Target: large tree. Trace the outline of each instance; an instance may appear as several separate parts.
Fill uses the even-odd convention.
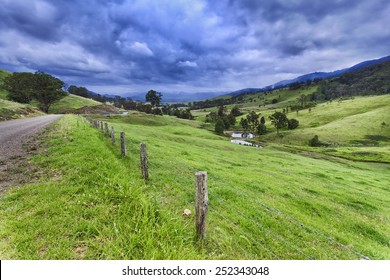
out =
[[[237,105],[235,106],[231,109],[230,114],[231,115],[235,117],[237,117],[243,114],[241,112],[238,105]]]
[[[219,118],[216,123],[215,126],[215,132],[218,134],[222,135],[224,131],[225,127],[224,121],[220,118]]]
[[[271,122],[277,130],[277,134],[279,134],[279,129],[284,128],[288,125],[288,120],[285,114],[281,112],[276,112],[270,116],[269,117],[271,121]]]
[[[240,123],[244,130],[249,130],[249,129],[253,132],[255,132],[257,129],[259,125],[259,120],[260,114],[257,114],[253,111],[251,111],[247,116],[246,118],[242,118]]]
[[[34,74],[35,78],[34,81],[33,96],[39,103],[39,108],[48,114],[49,107],[55,102],[61,99],[67,95],[62,89],[64,84],[61,80],[50,75],[42,72],[37,72]]]
[[[62,89],[64,83],[61,80],[43,72],[30,73],[24,72],[18,73],[16,72],[5,79],[5,88],[9,91],[8,97],[12,100],[23,103],[28,103],[35,99],[38,103],[39,108],[43,111],[47,113],[50,105],[59,100],[67,95]]]
[[[151,103],[152,106],[159,106],[161,101],[162,95],[162,94],[153,90],[149,90],[145,97],[145,99],[146,101]]]
[[[26,104],[31,102],[33,98],[33,91],[32,91],[34,83],[34,74],[27,72],[16,72],[11,75],[7,76],[4,80],[4,87],[8,92],[8,98],[14,101],[21,103],[26,103]]]

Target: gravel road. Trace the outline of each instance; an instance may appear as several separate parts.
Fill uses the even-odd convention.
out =
[[[22,145],[27,142],[30,136],[31,136],[43,129],[47,125],[61,117],[61,115],[49,115],[43,116],[30,118],[13,120],[9,121],[0,122],[0,161],[7,161],[9,158],[18,154],[22,151]]]

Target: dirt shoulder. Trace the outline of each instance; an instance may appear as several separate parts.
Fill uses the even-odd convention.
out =
[[[30,159],[33,156],[44,149],[43,142],[44,128],[62,116],[45,116],[45,118],[40,117],[7,122],[2,122],[0,125],[0,196],[6,193],[10,188],[32,182],[39,177],[39,170],[31,164]]]

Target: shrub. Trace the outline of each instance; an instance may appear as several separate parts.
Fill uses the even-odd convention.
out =
[[[321,145],[321,141],[320,143],[318,135],[315,135],[309,142],[309,146],[316,147],[322,146]]]
[[[289,119],[288,122],[288,129],[293,130],[291,129],[296,129],[299,125],[299,121],[295,119]]]

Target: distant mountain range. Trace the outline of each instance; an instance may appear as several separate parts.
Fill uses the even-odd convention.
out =
[[[284,87],[297,82],[305,82],[309,80],[313,80],[318,78],[325,79],[330,78],[337,77],[345,73],[361,69],[363,67],[368,66],[387,61],[390,61],[390,56],[387,56],[382,58],[373,60],[365,61],[348,68],[343,69],[334,71],[332,72],[316,72],[303,75],[298,77],[294,79],[281,81],[269,87],[273,88]]]
[[[217,97],[222,96],[236,96],[242,94],[259,92],[272,90],[274,89],[286,87],[292,84],[297,83],[306,82],[310,80],[319,79],[325,79],[338,77],[346,73],[358,70],[364,67],[377,64],[383,62],[390,61],[390,55],[378,59],[370,60],[359,63],[351,67],[343,69],[330,72],[315,72],[303,75],[293,79],[288,80],[284,80],[268,86],[261,88],[246,88],[238,90],[231,92],[210,92],[184,93],[175,93],[163,92],[163,102],[172,102],[179,103],[181,102],[186,103],[186,102],[203,100]],[[145,93],[140,93],[134,94],[128,94],[126,95],[134,100],[145,101]],[[88,90],[89,94],[98,95],[97,93]],[[64,85],[64,91],[70,86],[67,84]],[[113,95],[109,95],[103,94],[104,96],[109,97],[114,97]]]
[[[382,58],[371,60],[365,61],[348,68],[343,69],[330,72],[315,72],[303,75],[293,79],[288,80],[284,80],[268,86],[261,88],[246,88],[238,90],[231,92],[209,92],[195,93],[171,94],[167,93],[163,93],[163,102],[186,102],[198,100],[203,100],[220,96],[236,96],[241,94],[250,93],[273,90],[274,89],[286,87],[294,83],[306,82],[310,80],[318,79],[322,79],[333,78],[338,77],[345,73],[358,70],[364,67],[376,64],[387,61],[390,61],[390,55]],[[144,100],[145,94],[144,93],[131,96],[134,100]]]
[[[390,61],[390,56],[385,57],[373,60],[365,61],[348,68],[343,69],[330,72],[315,72],[303,75],[293,79],[289,80],[284,80],[269,86],[262,88],[249,88],[238,90],[224,95],[234,96],[239,95],[245,93],[252,93],[286,87],[294,83],[306,82],[310,80],[319,79],[317,78],[324,79],[338,77],[345,73],[355,71],[367,66],[374,65],[383,62]]]

